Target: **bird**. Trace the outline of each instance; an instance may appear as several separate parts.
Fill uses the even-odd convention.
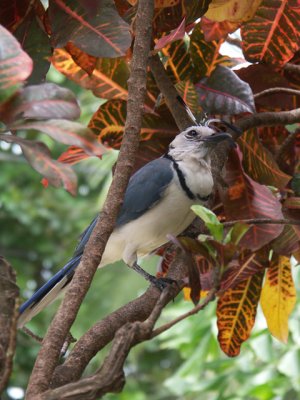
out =
[[[192,126],[179,133],[170,144],[166,153],[162,156],[149,162],[131,176],[120,211],[117,218],[114,229],[108,241],[98,269],[122,259],[128,266],[138,272],[147,280],[161,289],[166,282],[148,273],[139,266],[138,259],[150,254],[169,241],[170,235],[174,237],[178,236],[192,223],[196,216],[190,207],[195,204],[205,204],[213,192],[214,184],[211,165],[211,153],[218,143],[225,140],[233,141],[232,136],[228,133],[209,126],[209,119],[205,124]],[[99,214],[91,223],[83,233],[72,257],[68,263],[19,307],[18,327],[21,328],[65,290],[72,279],[75,269],[79,264],[86,244],[97,222]]]

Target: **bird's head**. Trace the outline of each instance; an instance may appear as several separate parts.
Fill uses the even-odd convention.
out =
[[[177,135],[175,139],[170,143],[169,148],[168,154],[172,156],[175,159],[183,159],[186,155],[190,155],[195,157],[198,159],[205,159],[215,147],[219,143],[225,140],[229,140],[233,142],[232,136],[226,132],[220,132],[206,125],[207,126],[193,126],[188,128],[184,131]]]

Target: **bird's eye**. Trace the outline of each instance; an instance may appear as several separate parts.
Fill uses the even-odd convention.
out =
[[[195,130],[191,130],[187,132],[186,135],[188,138],[197,137],[198,135],[197,131]]]

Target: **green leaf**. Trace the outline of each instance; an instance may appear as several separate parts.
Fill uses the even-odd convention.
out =
[[[232,243],[236,245],[239,243],[242,238],[250,228],[250,226],[249,225],[237,222],[228,232],[225,237],[224,242],[225,244],[230,243]]]
[[[0,24],[0,103],[5,101],[14,94],[31,73],[33,64],[31,58],[22,50],[18,41],[4,28]]]
[[[200,205],[195,205],[191,207],[191,208],[195,214],[199,216],[204,222],[206,226],[209,230],[215,239],[219,241],[222,241],[223,237],[223,226],[220,222],[215,214],[210,210]]]

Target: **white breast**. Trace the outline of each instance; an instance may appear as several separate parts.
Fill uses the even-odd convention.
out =
[[[181,187],[176,173],[174,173],[174,178],[164,194],[163,198],[143,215],[135,220],[121,227],[114,230],[107,244],[100,266],[101,267],[121,259],[130,265],[135,262],[137,257],[141,257],[150,253],[168,241],[168,235],[178,236],[182,232],[191,224],[196,215],[190,209],[191,205],[201,202],[198,200],[193,200],[189,198]],[[208,195],[212,192],[213,181],[211,175],[204,172],[202,168],[200,170],[198,165],[198,170],[193,167],[192,174],[188,166],[179,166],[185,174],[186,182],[194,193],[199,194],[203,197]]]

